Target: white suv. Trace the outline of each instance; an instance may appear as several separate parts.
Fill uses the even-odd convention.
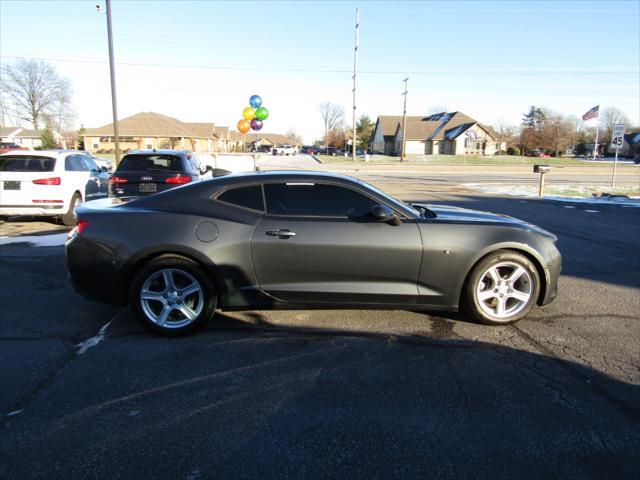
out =
[[[48,151],[13,151],[0,155],[0,216],[5,217],[14,215],[59,216],[65,225],[74,225],[74,211],[76,206],[82,202],[108,196],[109,174],[102,169],[85,153],[72,150],[50,150]]]

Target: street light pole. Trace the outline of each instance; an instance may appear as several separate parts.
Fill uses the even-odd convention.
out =
[[[105,0],[106,2],[107,27],[108,35],[109,59],[110,67],[110,79],[111,87],[112,109],[113,114],[114,136],[116,163],[117,167],[120,163],[119,132],[118,126],[117,103],[116,95],[115,76],[112,30],[111,9],[111,0]]]
[[[402,137],[401,153],[401,157],[400,161],[404,163],[405,157],[405,146],[406,124],[406,113],[407,95],[408,91],[407,88],[409,77],[408,77],[403,80],[405,84],[405,90],[402,95],[404,96],[403,118]]]

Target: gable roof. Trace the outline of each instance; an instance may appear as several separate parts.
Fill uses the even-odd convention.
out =
[[[5,137],[24,129],[22,127],[8,126],[4,127],[0,127],[0,136]]]
[[[214,124],[204,123],[186,123],[171,117],[153,112],[142,112],[118,121],[119,136],[140,136],[163,137],[209,138],[213,136],[213,132]],[[113,136],[113,123],[96,128],[91,128],[86,130],[83,135],[86,136]]]
[[[406,125],[405,140],[418,140],[422,141],[429,140],[451,140],[456,138],[473,126],[477,125],[481,128],[490,136],[495,139],[496,134],[493,128],[481,124],[475,120],[461,112],[441,112],[426,116],[406,116]],[[402,128],[402,116],[379,116],[377,124],[381,129],[384,136],[395,136],[399,128]]]
[[[45,130],[27,129],[22,129],[19,133],[15,135],[15,137],[26,138],[40,138]]]
[[[262,133],[259,132],[255,133],[251,133],[247,134],[247,141],[253,143],[262,140],[266,140],[271,143],[275,145],[280,144],[284,144],[297,145],[298,143],[284,135],[272,133]]]

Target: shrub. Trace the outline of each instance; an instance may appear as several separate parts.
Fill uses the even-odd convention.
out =
[[[115,150],[113,149],[106,149],[104,153],[109,154],[114,154],[115,152]]]
[[[514,146],[507,148],[507,154],[512,156],[515,155],[517,156],[521,154],[519,147],[515,146]]]
[[[96,152],[98,154],[105,153],[104,149],[97,149]]]
[[[498,151],[497,152],[496,150],[495,155],[506,155],[507,153],[506,151],[502,150]]]

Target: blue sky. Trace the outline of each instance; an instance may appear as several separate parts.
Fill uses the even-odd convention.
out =
[[[578,117],[595,104],[620,107],[636,125],[640,122],[640,9],[638,1],[503,1],[351,2],[343,1],[305,2],[116,1],[112,1],[120,118],[142,111],[156,111],[187,121],[209,121],[234,127],[251,93],[261,94],[271,114],[264,131],[283,131],[294,126],[309,142],[322,133],[318,104],[330,100],[343,106],[350,124],[355,6],[360,8],[360,46],[357,112],[371,115],[402,113],[402,78],[409,76],[408,114],[425,114],[435,105],[445,105],[450,110],[460,110],[485,123],[518,123],[523,112],[534,104]],[[44,57],[73,82],[78,122],[91,127],[111,122],[105,16],[96,12],[97,1],[0,1],[0,53],[3,64],[17,57]]]

